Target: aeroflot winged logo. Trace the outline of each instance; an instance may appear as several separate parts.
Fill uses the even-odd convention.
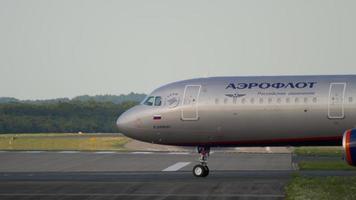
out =
[[[295,82],[297,83],[291,82],[282,82],[270,83],[266,82],[258,83],[253,82],[251,83],[229,83],[226,87],[225,89],[233,89],[237,90],[248,89],[267,89],[271,88],[278,89],[299,89],[310,88],[314,88],[317,83],[318,82]]]

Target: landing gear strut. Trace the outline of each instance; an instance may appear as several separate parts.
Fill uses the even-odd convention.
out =
[[[209,169],[207,165],[207,161],[210,151],[210,147],[206,146],[199,146],[198,145],[197,150],[200,155],[199,162],[201,163],[195,166],[194,165],[193,172],[194,176],[199,177],[204,177],[208,176],[209,172]]]

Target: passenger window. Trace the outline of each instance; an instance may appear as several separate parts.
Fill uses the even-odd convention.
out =
[[[353,101],[353,97],[349,97],[349,102],[352,103]]]
[[[281,98],[278,98],[277,101],[277,103],[281,103]]]
[[[161,106],[162,103],[161,98],[162,97],[157,96],[155,99],[155,106]]]
[[[144,103],[143,102],[144,105],[153,106],[154,100],[155,98],[153,96],[149,96],[151,97],[148,97]]]
[[[215,100],[215,104],[219,104],[219,99],[217,97]]]
[[[290,98],[286,98],[286,103],[290,104],[288,103],[290,103]]]
[[[304,103],[308,103],[308,98],[306,96],[304,99]]]
[[[251,104],[254,104],[254,98],[251,98],[250,101]]]
[[[246,103],[246,99],[244,97],[241,101],[242,104],[245,104]]]
[[[260,98],[259,100],[259,104],[263,104],[263,98]]]
[[[228,99],[226,97],[224,100],[224,104],[227,104],[228,103]]]
[[[314,103],[317,103],[317,97],[314,97],[313,100]]]
[[[295,98],[295,103],[299,103],[299,98]]]
[[[268,98],[268,103],[271,104],[273,100],[272,98]]]

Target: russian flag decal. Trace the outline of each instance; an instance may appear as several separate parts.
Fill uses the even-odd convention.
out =
[[[162,119],[161,115],[154,115],[153,118],[153,120],[161,120]]]

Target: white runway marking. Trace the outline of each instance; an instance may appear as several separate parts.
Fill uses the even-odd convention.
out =
[[[266,151],[269,153],[271,153],[272,152],[270,147],[266,147]]]
[[[130,152],[133,154],[153,154],[153,152]]]
[[[22,153],[43,153],[43,151],[25,151]]]
[[[101,152],[93,152],[96,154],[113,154],[117,152],[109,151],[103,151]]]
[[[175,164],[170,166],[167,168],[161,171],[177,171],[182,168],[190,164],[190,162],[179,162]]]
[[[59,151],[61,152],[57,152],[60,153],[81,153],[78,151]]]
[[[167,154],[176,155],[188,155],[191,153],[187,152],[170,152]]]

